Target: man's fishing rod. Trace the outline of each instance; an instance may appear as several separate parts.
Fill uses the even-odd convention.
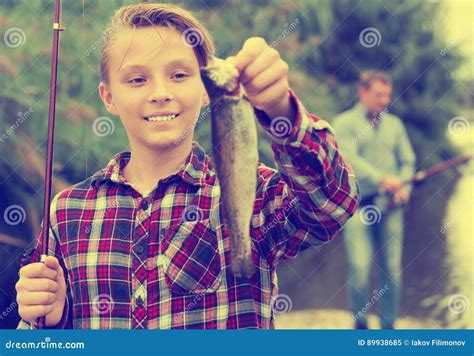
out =
[[[399,189],[400,189],[404,186],[411,184],[418,183],[425,181],[427,178],[440,173],[448,169],[458,166],[467,162],[473,158],[473,155],[462,155],[442,162],[424,170],[419,171],[409,178],[403,181]],[[381,195],[385,195],[386,193],[382,191],[379,191],[363,198],[368,201],[373,199]]]

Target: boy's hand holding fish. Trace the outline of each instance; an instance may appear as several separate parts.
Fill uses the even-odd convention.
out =
[[[259,37],[253,37],[246,40],[241,50],[235,55],[227,59],[235,66],[240,73],[240,80],[245,89],[248,98],[254,107],[265,112],[271,118],[282,116],[286,117],[292,120],[295,118],[296,112],[290,101],[288,93],[289,89],[288,76],[289,66],[280,56],[279,52],[275,49],[269,46],[263,38]]]

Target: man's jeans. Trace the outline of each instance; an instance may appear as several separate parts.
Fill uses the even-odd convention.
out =
[[[379,215],[364,216],[364,210],[367,215],[372,206],[367,208],[361,207],[355,215],[347,223],[344,230],[346,251],[348,259],[348,277],[349,297],[354,318],[357,323],[366,324],[369,312],[374,311],[376,303],[380,314],[381,328],[392,328],[397,318],[399,299],[401,276],[401,264],[404,221],[402,207],[393,210],[381,213],[373,208],[372,213]],[[371,268],[375,268],[379,276],[379,287],[371,289],[369,279]]]

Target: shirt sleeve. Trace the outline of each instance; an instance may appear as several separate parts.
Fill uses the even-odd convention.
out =
[[[363,183],[363,194],[368,195],[372,193],[375,193],[379,190],[381,181],[385,175],[375,166],[373,165],[367,160],[358,154],[358,147],[357,136],[352,134],[351,125],[345,120],[341,118],[335,120],[334,126],[335,132],[337,135],[338,141],[341,151],[344,155],[345,158],[353,168],[355,173]]]
[[[70,291],[71,290],[64,261],[59,242],[56,232],[50,227],[49,232],[48,255],[56,257],[64,272],[66,283],[66,301],[62,317],[58,324],[55,326],[50,327],[46,326],[45,329],[72,329],[72,310],[71,305],[72,297]],[[41,257],[42,249],[43,234],[41,228],[35,247],[29,251],[26,252],[21,262],[21,267],[31,263],[39,262]],[[21,319],[16,329],[36,329],[37,325],[32,325],[28,321]],[[51,212],[50,225],[54,227],[56,222],[55,214]],[[51,202],[51,211],[54,212],[56,208],[57,197]]]
[[[261,207],[265,220],[264,224],[261,228],[262,238],[256,243],[260,253],[274,265],[281,259],[296,257],[297,253],[311,246],[324,243],[333,239],[356,210],[359,203],[359,195],[357,182],[351,168],[343,159],[339,151],[332,129],[328,123],[307,112],[291,90],[289,94],[296,111],[296,120],[282,117],[270,119],[264,112],[256,109],[256,116],[263,128],[270,134],[272,150],[277,166],[277,171],[260,164],[258,172],[259,182],[257,189],[257,206]]]
[[[411,177],[415,173],[415,169],[416,157],[408,136],[402,122],[399,119],[399,143],[396,148],[395,152],[399,166],[399,179],[405,180]],[[412,185],[406,185],[407,189],[411,192],[412,188]]]

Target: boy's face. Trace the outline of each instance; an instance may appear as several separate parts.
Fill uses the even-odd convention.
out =
[[[99,88],[100,96],[109,112],[120,117],[125,128],[132,148],[139,146],[149,149],[159,149],[168,148],[176,142],[191,142],[193,130],[189,130],[195,123],[199,115],[202,104],[206,101],[206,92],[201,80],[199,63],[192,47],[185,43],[181,34],[175,28],[152,26],[133,29],[121,29],[116,35],[109,52],[109,84],[100,83]],[[185,130],[188,137],[183,137]]]

